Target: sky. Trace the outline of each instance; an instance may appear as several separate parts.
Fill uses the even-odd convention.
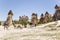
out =
[[[13,17],[14,20],[19,19],[19,16],[21,16],[25,15],[29,17],[30,19],[32,14],[33,13],[37,13],[39,18],[42,13],[43,13],[44,15],[47,10],[50,14],[54,14],[55,13],[55,9],[54,8],[56,4],[59,6],[60,6],[60,0],[0,0],[0,21],[6,20],[9,10],[12,10],[13,14],[14,14]]]

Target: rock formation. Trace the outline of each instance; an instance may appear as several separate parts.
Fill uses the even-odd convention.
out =
[[[31,21],[33,24],[37,24],[38,20],[37,15],[38,14],[32,13],[32,17]]]
[[[8,16],[6,21],[9,26],[12,25],[12,18],[13,14],[11,9],[8,13]]]
[[[55,11],[56,10],[54,15],[53,16],[53,20],[55,21],[60,20],[60,6],[56,5],[55,7]]]

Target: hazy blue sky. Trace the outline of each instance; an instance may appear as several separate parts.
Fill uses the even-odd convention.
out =
[[[31,18],[31,14],[34,13],[34,12],[38,14],[39,17],[41,13],[45,13],[47,11],[51,14],[52,14],[56,11],[55,10],[54,8],[56,4],[60,6],[60,0],[0,0],[0,20],[5,20],[7,16],[9,10],[12,10],[14,14],[13,19],[18,19],[20,17],[18,16],[26,15],[30,17],[28,18]]]

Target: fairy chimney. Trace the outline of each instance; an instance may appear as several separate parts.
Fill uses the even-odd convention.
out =
[[[8,15],[7,20],[6,20],[9,25],[12,25],[12,19],[13,13],[11,9],[8,13]]]
[[[32,17],[31,21],[33,24],[37,24],[38,20],[37,15],[38,14],[32,13]]]
[[[56,5],[55,8],[55,14],[53,16],[53,20],[55,21],[60,20],[60,6]]]

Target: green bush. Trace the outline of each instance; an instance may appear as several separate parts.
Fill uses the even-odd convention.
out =
[[[23,25],[24,23],[24,21],[18,21],[20,22],[18,23]]]
[[[1,26],[1,21],[0,24]]]
[[[28,22],[27,22],[20,20],[22,21],[15,21],[12,23],[19,24],[23,24],[21,25],[25,24],[26,25],[30,23]]]
[[[30,24],[29,20],[27,23],[28,24]]]
[[[41,24],[39,21],[38,24]]]
[[[15,21],[12,23],[19,24],[19,21]]]
[[[47,21],[48,24],[48,22],[52,22],[51,18],[50,20],[49,18]]]

